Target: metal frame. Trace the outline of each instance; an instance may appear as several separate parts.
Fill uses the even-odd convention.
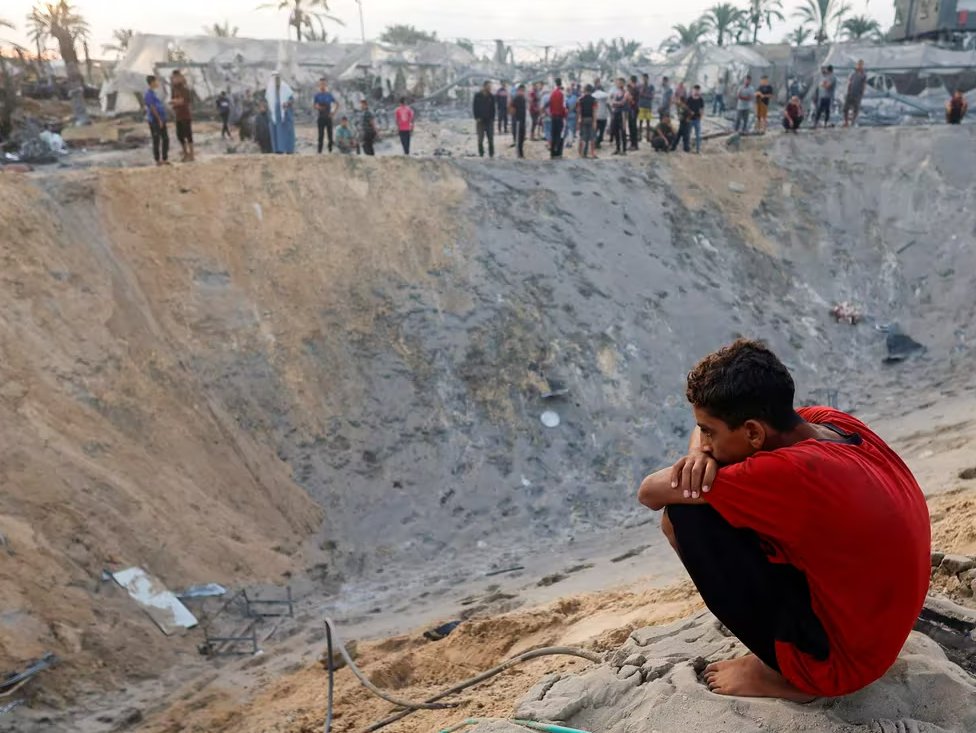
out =
[[[294,617],[294,602],[292,596],[291,586],[286,586],[286,600],[280,600],[252,599],[248,597],[246,590],[240,592],[243,597],[246,605],[246,616],[253,618],[267,618],[288,616],[289,617]],[[287,612],[268,612],[256,611],[251,607],[256,606],[287,606]]]

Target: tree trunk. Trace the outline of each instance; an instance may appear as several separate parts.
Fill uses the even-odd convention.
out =
[[[0,137],[6,140],[10,134],[12,129],[12,116],[17,104],[17,96],[12,74],[10,72],[7,61],[0,54],[0,74],[2,78],[3,105],[0,109]]]
[[[65,64],[69,85],[69,92],[72,102],[76,125],[88,124],[88,119],[84,96],[84,82],[74,44],[74,37],[68,32],[62,29],[52,30],[52,34],[58,42],[61,56]]]

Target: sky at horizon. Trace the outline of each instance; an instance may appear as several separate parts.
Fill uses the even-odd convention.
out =
[[[653,3],[624,0],[603,8],[571,4],[563,0],[537,0],[529,5],[522,0],[494,0],[489,4],[459,3],[454,0],[426,0],[420,3],[397,0],[362,0],[367,39],[375,39],[388,24],[405,23],[427,31],[436,31],[440,39],[466,38],[487,44],[497,37],[521,47],[536,47],[540,52],[546,44],[565,49],[584,42],[623,36],[655,49],[670,33],[675,23],[687,24],[698,17],[717,0],[689,0],[683,3]],[[285,38],[287,12],[258,8],[262,0],[169,0],[159,3],[146,3],[139,0],[77,0],[73,3],[91,26],[93,56],[101,56],[101,46],[111,41],[113,28],[130,28],[139,32],[181,35],[200,35],[204,26],[226,21],[239,28],[238,36],[258,38]],[[330,0],[330,13],[345,22],[345,26],[327,22],[326,32],[344,42],[360,41],[359,5],[356,0]],[[0,16],[16,25],[15,31],[0,29],[0,38],[27,45],[26,18],[34,3],[29,0],[6,0]],[[894,20],[894,2],[853,0],[854,13],[874,16],[886,30]],[[804,0],[783,0],[785,22],[776,22],[772,31],[761,31],[760,41],[778,42],[799,23],[791,15]]]

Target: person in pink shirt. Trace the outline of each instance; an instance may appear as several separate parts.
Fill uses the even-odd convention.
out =
[[[403,149],[405,155],[409,156],[410,152],[410,141],[414,126],[414,118],[415,114],[411,107],[408,106],[405,98],[401,98],[399,107],[396,109],[395,116],[401,142]]]

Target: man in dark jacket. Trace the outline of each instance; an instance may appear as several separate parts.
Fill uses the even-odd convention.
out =
[[[526,94],[526,84],[520,84],[517,88],[515,95],[511,98],[510,105],[515,143],[518,158],[524,158],[524,145],[526,137],[527,112],[528,102]]]
[[[270,123],[270,117],[267,102],[263,99],[261,99],[258,106],[258,112],[254,120],[254,131],[255,139],[259,146],[263,154],[269,154],[273,152],[273,148],[271,140]]]
[[[493,126],[495,118],[496,104],[492,91],[491,81],[485,81],[482,90],[474,95],[473,104],[473,116],[476,122],[479,156],[484,157],[484,141],[486,136],[488,141],[488,151],[490,159],[494,157]]]

